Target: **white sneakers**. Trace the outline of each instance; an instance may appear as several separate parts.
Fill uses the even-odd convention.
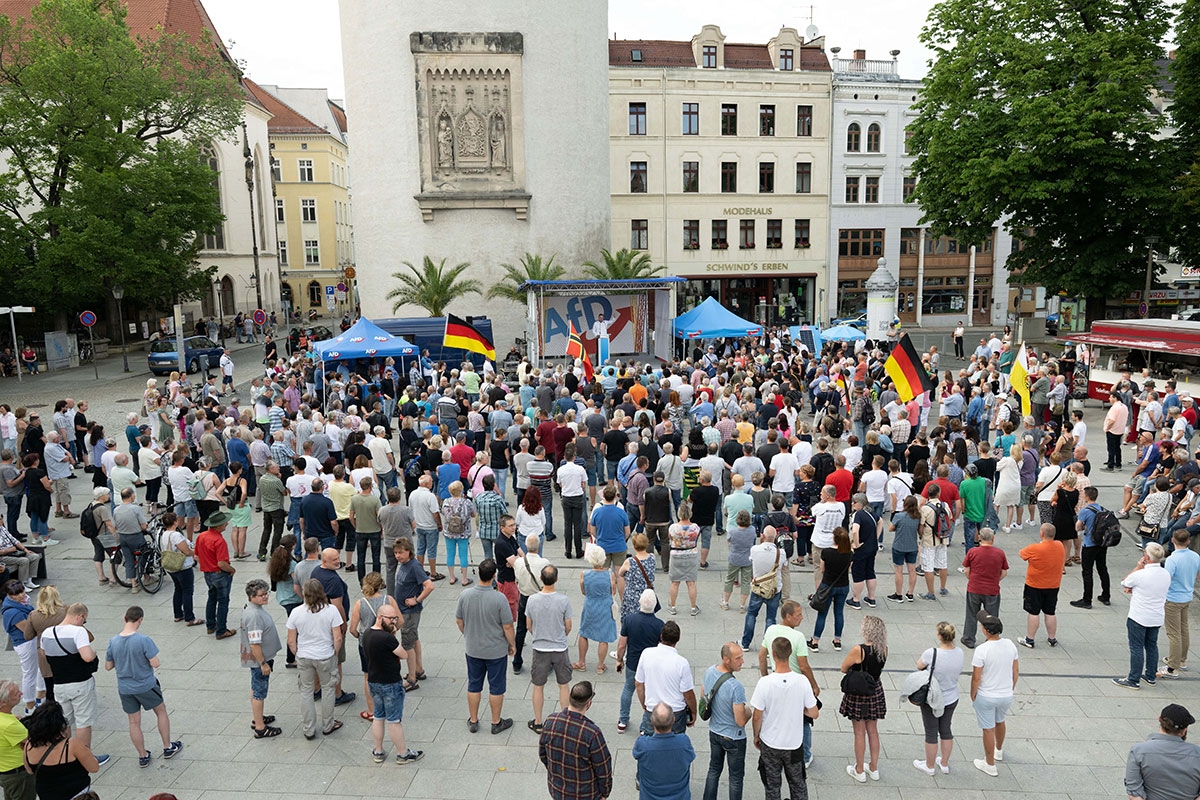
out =
[[[936,775],[936,768],[929,768],[923,759],[917,759],[913,761],[913,767],[930,776]]]
[[[974,759],[974,765],[976,769],[992,777],[998,777],[998,771],[995,765],[988,764],[985,759]]]
[[[854,764],[848,764],[846,768],[847,773],[857,782],[861,783],[865,783],[868,777],[874,781],[880,781],[880,774],[878,770],[873,771],[864,766],[864,773],[857,772]]]

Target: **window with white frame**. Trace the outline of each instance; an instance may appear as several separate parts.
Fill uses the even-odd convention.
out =
[[[301,199],[300,203],[302,215],[302,222],[309,223],[317,221],[316,199]]]
[[[311,266],[320,264],[319,240],[304,240],[305,260],[305,264]]]
[[[275,214],[277,224],[286,222],[285,215],[285,201],[278,197],[275,201],[276,216]]]
[[[314,182],[314,176],[313,161],[310,159],[298,159],[299,182]]]

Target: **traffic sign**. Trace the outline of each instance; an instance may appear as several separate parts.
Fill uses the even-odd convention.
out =
[[[345,294],[348,290],[346,283],[339,282],[336,286],[336,292]]]
[[[267,313],[262,309],[256,309],[252,315],[252,319],[255,324],[260,326],[266,324],[267,320]]]
[[[344,272],[346,279],[353,280],[356,276],[356,269],[353,267],[347,267]]]
[[[79,316],[79,320],[82,325],[89,328],[95,325],[97,321],[97,317],[95,313],[91,311],[84,311]]]
[[[325,293],[327,296],[331,296],[335,294],[335,287],[331,285],[328,285],[324,287],[325,289]]]
[[[1144,301],[1139,304],[1138,309],[1138,313],[1140,317],[1146,317],[1148,314],[1148,304]]]

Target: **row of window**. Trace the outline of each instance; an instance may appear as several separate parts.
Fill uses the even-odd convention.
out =
[[[729,221],[725,219],[713,219],[710,224],[711,236],[710,243],[711,249],[722,250],[729,248]],[[648,219],[631,220],[631,248],[635,250],[649,250],[649,230]],[[738,225],[738,237],[739,249],[745,250],[756,249],[756,219],[740,219]],[[683,220],[682,248],[686,251],[700,249],[700,220]],[[767,219],[765,249],[783,249],[783,219]],[[795,219],[793,228],[795,248],[808,248],[810,244],[811,225],[809,219]]]
[[[878,204],[880,200],[880,178],[876,176],[850,176],[845,179],[845,203],[860,203],[860,187],[862,188],[861,201],[868,204]],[[915,191],[916,177],[907,175],[903,177],[902,192],[902,200],[906,202],[911,198]]]
[[[701,68],[716,69],[718,50],[716,45],[703,45],[701,52]],[[794,50],[790,48],[779,48],[778,67],[781,71],[792,71],[794,67]],[[631,53],[631,61],[638,62],[643,61],[641,49],[633,49]]]
[[[318,240],[306,240],[303,241],[304,253],[304,262],[305,266],[320,266],[320,248]],[[289,265],[288,246],[286,240],[281,239],[278,243],[278,259],[280,266],[285,266]]]
[[[301,221],[305,223],[317,223],[317,204],[315,199],[304,198],[300,200],[301,214]],[[349,205],[334,200],[335,223],[340,224],[349,224]],[[277,223],[286,223],[285,202],[283,198],[275,198],[275,219]]]
[[[297,159],[298,182],[315,182],[315,176],[313,163],[313,159]],[[277,183],[283,181],[282,164],[280,160],[276,159],[272,159],[272,171],[274,179]]]
[[[839,245],[838,252],[840,256],[876,257],[884,255],[885,230],[881,229],[844,229],[839,231]],[[925,255],[967,254],[970,247],[951,237],[937,237],[926,235],[924,242]],[[918,255],[920,248],[921,230],[917,228],[902,228],[900,236],[900,255]],[[994,231],[984,240],[978,252],[992,253]]]
[[[863,189],[861,202],[874,204],[880,202],[880,178],[876,176],[858,177],[846,177],[845,192],[845,203],[860,203],[860,188]],[[632,161],[630,165],[630,194],[648,193],[648,163],[644,161]],[[700,170],[698,161],[683,161],[682,166],[682,193],[700,193]],[[738,162],[720,162],[720,193],[738,193]],[[758,162],[758,193],[776,193],[776,162]],[[795,194],[812,193],[812,162],[797,162],[795,177]],[[903,176],[902,199],[907,202],[915,191],[916,180],[915,176]]]
[[[647,102],[630,102],[628,106],[629,112],[629,136],[647,136]],[[698,102],[683,102],[681,113],[681,135],[700,135],[700,111]],[[738,136],[738,103],[723,103],[721,107],[719,130],[721,136]],[[759,108],[758,125],[759,136],[776,136],[776,104],[761,104]],[[796,137],[811,137],[813,133],[813,105],[796,105]]]

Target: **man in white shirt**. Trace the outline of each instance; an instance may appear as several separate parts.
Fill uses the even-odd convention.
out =
[[[785,552],[775,543],[776,533],[774,526],[768,525],[763,528],[762,542],[750,548],[750,555],[752,574],[752,586],[750,598],[746,611],[742,641],[743,650],[749,650],[753,641],[759,610],[766,605],[766,628],[776,624],[777,613],[782,597],[784,572],[789,568]],[[770,574],[775,570],[775,592],[769,597],[765,597],[753,589],[753,582]]]
[[[297,658],[303,733],[307,740],[315,739],[318,726],[316,718],[316,701],[314,697],[314,685],[317,678],[324,689],[321,699],[321,733],[328,735],[341,727],[341,723],[333,717],[335,700],[334,681],[338,669],[337,654],[343,642],[343,618],[337,606],[331,604],[317,579],[311,578],[302,586],[304,604],[294,609],[287,619],[288,647]]]
[[[833,530],[843,524],[847,508],[841,503],[836,501],[836,487],[825,485],[821,491],[821,502],[813,506],[814,528],[811,537],[812,555],[815,566],[814,582],[819,587],[823,573],[821,550],[834,545]]]
[[[1151,686],[1156,686],[1158,658],[1158,633],[1165,620],[1165,604],[1172,577],[1161,565],[1166,553],[1162,546],[1153,541],[1145,546],[1143,555],[1134,569],[1121,583],[1124,593],[1131,595],[1127,626],[1130,655],[1130,668],[1128,676],[1113,679],[1114,684],[1137,690],[1141,679]]]
[[[1005,716],[1012,704],[1019,673],[1018,652],[1013,640],[1000,638],[1004,627],[998,618],[981,609],[976,617],[984,631],[987,640],[975,649],[972,658],[972,673],[970,694],[978,723],[982,730],[985,759],[974,759],[974,766],[989,776],[998,777],[995,762],[1003,761],[1002,749],[1006,733]]]
[[[790,664],[793,649],[791,640],[781,635],[772,642],[771,651],[775,671],[760,679],[756,686],[749,704],[753,711],[752,721],[753,741],[760,754],[760,774],[767,798],[777,800],[781,792],[781,775],[786,777],[791,798],[807,797],[802,752],[805,725],[796,723],[803,718],[816,719],[819,714],[816,698],[807,677],[792,671]]]
[[[1075,446],[1086,446],[1087,426],[1083,419],[1083,413],[1082,409],[1074,409],[1071,413],[1073,424],[1071,432],[1074,439]]]
[[[755,472],[766,474],[766,467],[754,453],[754,446],[750,443],[744,443],[743,448],[743,455],[735,460],[731,468],[731,472],[742,477],[744,486],[752,486],[752,476]]]
[[[800,465],[791,451],[787,439],[780,438],[779,443],[781,451],[773,456],[769,468],[769,475],[772,480],[771,486],[773,491],[783,495],[790,500],[795,487],[796,478]]]
[[[432,490],[432,478],[428,475],[422,475],[419,480],[419,487],[409,495],[408,504],[413,516],[416,536],[416,553],[418,564],[427,570],[432,580],[441,580],[444,576],[436,573],[436,565],[438,538],[442,527],[439,500]],[[426,557],[428,557],[428,566],[425,565]]]
[[[862,491],[866,494],[871,513],[878,519],[882,519],[888,497],[889,476],[883,469],[885,462],[884,456],[875,454],[870,469],[863,473],[860,483]],[[880,545],[882,550],[882,536],[880,536]]]
[[[564,458],[557,471],[557,481],[561,489],[560,496],[564,518],[564,533],[566,557],[571,559],[573,552],[577,557],[584,553],[582,541],[586,524],[585,517],[585,493],[587,489],[587,470],[576,462],[576,450],[573,442],[569,442],[564,449]]]
[[[386,490],[397,485],[396,477],[396,460],[389,439],[385,437],[386,429],[382,426],[374,426],[374,435],[366,445],[371,455],[372,467],[377,477],[376,483],[382,496],[386,495]]]
[[[668,621],[663,625],[658,646],[644,650],[641,654],[636,672],[635,689],[644,712],[640,730],[643,735],[653,735],[653,728],[650,722],[651,710],[661,702],[671,708],[675,718],[672,729],[673,733],[685,733],[687,727],[694,725],[698,716],[693,677],[689,663],[676,649],[680,638],[680,628],[676,622]]]

